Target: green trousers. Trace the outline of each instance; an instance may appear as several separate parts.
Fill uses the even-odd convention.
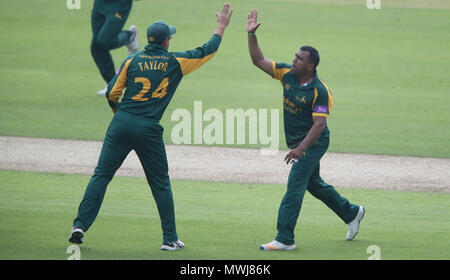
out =
[[[277,224],[277,229],[278,233],[275,239],[283,244],[290,245],[295,243],[294,238],[294,231],[301,208],[304,195],[306,190],[316,198],[320,200],[332,210],[347,224],[355,218],[359,210],[359,206],[350,203],[347,199],[343,197],[336,191],[334,187],[326,183],[320,176],[320,160],[327,150],[329,141],[324,141],[326,142],[313,145],[297,162],[292,165],[288,180],[287,189],[279,208]]]
[[[107,131],[97,166],[91,179],[88,184],[83,198],[79,206],[78,214],[73,223],[73,227],[79,227],[86,231],[90,228],[98,214],[108,185],[117,170],[121,165],[131,150],[135,150],[145,172],[147,181],[150,186],[159,213],[163,235],[163,242],[170,242],[178,240],[176,231],[174,205],[171,187],[168,172],[168,165],[166,155],[165,147],[162,136],[163,132],[163,128],[157,123],[130,113],[119,110],[115,115]]]
[[[122,30],[128,17],[131,8],[131,4],[129,7],[124,7],[117,12],[112,12],[109,14],[92,9],[91,22],[93,35],[91,42],[91,54],[102,76],[106,83],[112,80],[116,72],[110,50],[118,48],[130,42],[132,31]]]

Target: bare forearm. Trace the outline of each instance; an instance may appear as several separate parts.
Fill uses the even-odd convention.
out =
[[[295,162],[302,157],[305,153],[319,138],[322,132],[325,127],[325,122],[320,121],[322,122],[315,122],[304,139],[296,148],[291,150],[286,156],[284,160],[285,160],[286,164],[293,163]]]
[[[325,127],[325,123],[314,123],[307,135],[304,139],[299,145],[296,149],[300,151],[304,152],[312,146],[320,137]]]
[[[257,40],[256,35],[249,34],[248,37],[249,52],[252,60],[253,64],[262,70],[266,73],[272,76],[273,76],[272,61],[272,60],[265,58],[260,48]]]
[[[218,24],[214,32],[214,34],[216,34],[220,36],[222,38],[223,38],[224,32],[226,28],[227,27],[222,24]]]
[[[231,6],[229,2],[228,2],[223,5],[223,7],[221,13],[216,13],[217,21],[217,26],[214,32],[214,34],[216,34],[223,38],[223,35],[226,28],[229,24],[231,16],[233,12],[233,8],[231,8]]]
[[[264,60],[264,56],[259,46],[256,34],[253,33],[253,35],[249,34],[248,37],[248,45],[249,51],[253,64],[257,65],[259,61],[260,61]]]

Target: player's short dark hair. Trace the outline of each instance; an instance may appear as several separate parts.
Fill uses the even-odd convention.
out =
[[[299,49],[302,51],[306,51],[310,54],[308,58],[310,63],[313,63],[315,68],[317,67],[320,61],[320,59],[319,52],[314,47],[310,46],[303,46]]]

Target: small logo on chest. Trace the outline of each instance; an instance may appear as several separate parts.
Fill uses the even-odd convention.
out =
[[[295,98],[304,104],[308,103],[307,102],[305,98],[305,96],[304,96],[301,98],[300,98],[296,96],[297,97]]]

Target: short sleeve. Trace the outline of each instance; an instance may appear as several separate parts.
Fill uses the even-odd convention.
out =
[[[283,82],[283,78],[285,74],[289,72],[291,69],[291,65],[284,63],[277,63],[273,61],[272,64],[272,66],[273,78],[281,81],[282,82]]]
[[[314,88],[314,95],[315,93],[314,100],[312,106],[312,115],[315,116],[321,116],[328,117],[329,114],[333,105],[333,99],[331,94],[327,86],[321,81],[318,83],[322,83],[323,86],[321,86]]]

